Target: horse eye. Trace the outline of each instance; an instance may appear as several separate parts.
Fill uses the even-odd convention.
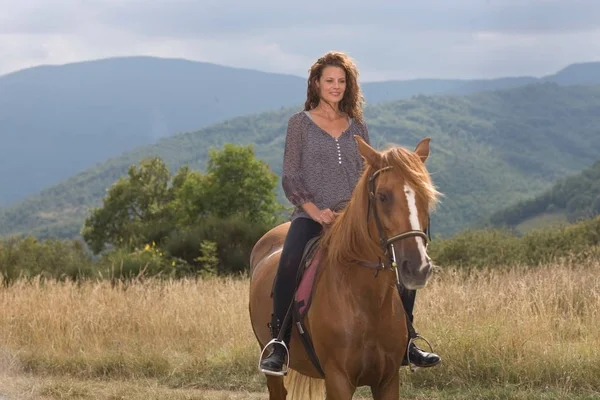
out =
[[[386,195],[382,193],[378,193],[378,197],[381,202],[385,202],[387,201],[387,197]]]

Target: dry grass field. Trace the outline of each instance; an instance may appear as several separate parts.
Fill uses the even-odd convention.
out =
[[[110,282],[60,283],[56,282],[20,282],[0,289],[0,399],[242,399],[265,399],[264,377],[255,369],[259,352],[248,319],[248,279],[215,279],[164,281],[154,280],[113,286]],[[591,261],[583,264],[557,263],[537,268],[516,268],[465,272],[454,269],[441,269],[434,277],[430,285],[417,295],[415,325],[443,358],[443,364],[430,370],[402,371],[402,394],[410,399],[541,398],[600,398],[600,261]],[[366,390],[356,398],[370,398]]]

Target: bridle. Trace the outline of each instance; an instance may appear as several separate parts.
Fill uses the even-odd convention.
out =
[[[367,225],[371,211],[374,217],[379,236],[379,243],[384,255],[384,259],[377,264],[377,268],[395,270],[397,283],[400,284],[400,280],[398,268],[398,262],[394,245],[395,242],[412,237],[422,237],[426,244],[430,241],[429,228],[429,220],[426,232],[418,230],[410,230],[387,238],[377,210],[377,202],[375,198],[375,179],[382,173],[391,169],[391,165],[379,169],[372,173],[368,180],[368,198]],[[360,263],[365,266],[371,266],[364,263]]]

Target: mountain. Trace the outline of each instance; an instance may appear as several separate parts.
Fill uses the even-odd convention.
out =
[[[491,226],[500,227],[512,227],[523,232],[534,227],[540,227],[559,222],[573,223],[580,219],[587,219],[600,214],[600,159],[591,166],[576,174],[568,176],[559,180],[549,189],[540,194],[493,213],[488,222]]]
[[[583,170],[598,158],[600,147],[600,86],[582,86],[564,87],[551,83],[538,83],[522,87],[460,96],[416,96],[410,99],[367,106],[365,113],[374,147],[381,148],[392,142],[413,147],[424,136],[432,137],[432,155],[428,163],[434,179],[445,196],[432,222],[433,234],[448,235],[490,217],[492,213],[546,190],[558,179]],[[0,235],[24,232],[44,237],[50,235],[72,236],[78,233],[89,206],[99,204],[108,187],[127,171],[128,166],[147,156],[161,156],[172,171],[185,164],[200,170],[204,169],[208,151],[211,146],[219,148],[225,143],[254,144],[257,156],[269,163],[274,172],[280,173],[287,120],[300,106],[236,118],[195,131],[160,139],[154,144],[141,147],[96,165],[13,206],[0,210]]]
[[[123,57],[81,62],[57,66],[40,66],[0,76],[0,188],[0,207],[12,204],[108,159],[174,134],[196,130],[231,118],[294,106],[303,102],[305,94],[305,77],[270,73],[185,60],[148,57]],[[421,94],[463,94],[521,86],[539,80],[533,76],[484,80],[452,80],[422,79],[407,81],[367,82],[362,85],[369,104],[408,98]],[[572,68],[542,79],[571,83],[582,67],[586,71],[580,82],[600,84],[600,64],[593,63]]]
[[[9,203],[59,181],[108,158],[153,142],[160,138],[176,133],[189,131],[240,115],[255,113],[298,103],[304,89],[304,81],[299,77],[232,68],[206,63],[144,57],[130,57],[76,63],[59,66],[45,66],[28,69],[0,77],[0,187],[7,188],[0,195],[0,204]]]
[[[586,62],[584,63],[574,63],[557,72],[556,74],[547,76],[541,78],[540,81],[545,82],[553,82],[562,85],[584,85],[594,83],[598,83],[599,73],[599,62]]]
[[[401,81],[389,81],[368,83],[365,87],[366,97],[372,96],[378,102],[405,99],[419,94],[426,95],[468,94],[480,92],[514,88],[534,83],[556,83],[563,86],[578,85],[591,85],[600,84],[600,62],[589,62],[569,65],[556,73],[538,78],[529,76],[515,77],[505,77],[493,79],[474,79],[470,80],[460,79],[420,79]]]

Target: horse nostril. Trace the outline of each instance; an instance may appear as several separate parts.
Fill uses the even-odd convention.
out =
[[[433,271],[433,265],[431,261],[432,260],[428,260],[427,264],[426,264],[424,269],[425,269],[427,276],[430,276]]]
[[[410,264],[409,260],[406,260],[406,259],[402,261],[401,266],[401,271],[405,274],[412,274],[412,272],[410,269]]]

